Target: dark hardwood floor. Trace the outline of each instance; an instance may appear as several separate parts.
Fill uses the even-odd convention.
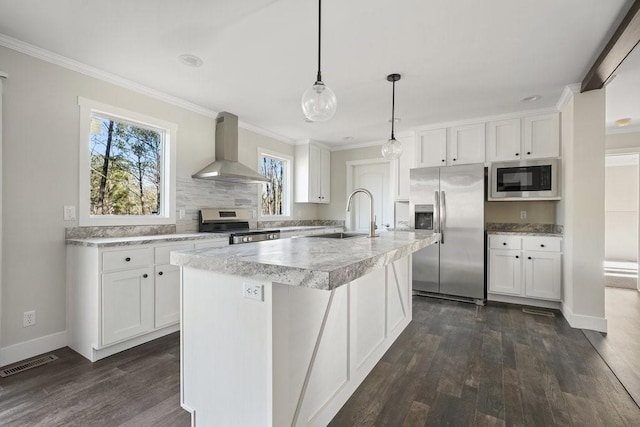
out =
[[[605,312],[608,322],[608,333],[604,334],[593,331],[585,331],[586,336],[620,380],[637,404],[640,404],[640,292],[634,289],[628,289],[605,287]]]
[[[580,330],[571,329],[562,317],[550,318],[525,314],[517,307],[498,305],[479,307],[467,304],[414,297],[414,320],[332,421],[333,426],[372,426],[517,425],[640,426],[640,410]],[[174,334],[92,364],[67,348],[53,352],[61,358],[42,367],[0,380],[0,426],[190,426],[189,414],[179,407],[179,335]]]
[[[395,343],[333,420],[331,426],[375,425],[380,426],[491,426],[495,425],[546,426],[636,426],[640,425],[640,410],[580,330],[572,329],[560,315],[554,318],[525,314],[517,306],[493,305],[481,307],[460,303],[414,297],[414,320]]]

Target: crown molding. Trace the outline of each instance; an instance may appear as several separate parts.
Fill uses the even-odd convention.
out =
[[[238,126],[243,129],[277,140],[286,144],[292,145],[296,145],[296,141],[290,138],[251,124],[247,123],[243,121],[239,121]]]
[[[572,97],[576,94],[580,92],[580,83],[573,83],[575,84],[570,84],[564,87],[563,91],[556,105],[557,110],[559,111],[563,110],[566,105]]]
[[[342,151],[354,149],[370,147],[375,146],[382,146],[386,140],[377,140],[375,141],[371,141],[367,142],[357,143],[347,145],[333,146],[329,149],[333,152],[336,151]]]

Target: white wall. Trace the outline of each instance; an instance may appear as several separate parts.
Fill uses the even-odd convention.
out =
[[[608,134],[606,137],[606,146],[607,150],[636,151],[634,152],[640,151],[640,132],[632,132],[628,133],[624,133]]]
[[[79,112],[76,99],[80,96],[135,111],[178,124],[177,177],[188,177],[214,159],[215,122],[213,117],[203,115],[20,53],[0,46],[0,64],[10,77],[4,84],[4,115],[3,201],[4,210],[2,243],[3,247],[2,293],[0,347],[6,347],[52,335],[59,336],[66,330],[66,304],[64,228],[78,226],[77,221],[62,221],[63,205],[78,205]],[[240,135],[240,160],[257,169],[257,145],[292,152],[292,146],[242,129]],[[315,219],[315,207],[293,206],[294,216],[304,219]],[[22,328],[22,312],[36,309],[37,325],[26,328]]]
[[[562,110],[561,121],[563,190],[562,199],[558,206],[558,222],[564,225],[563,292],[563,312],[571,325],[576,327],[606,331],[606,322],[604,308],[604,179],[605,131],[605,90],[598,90],[579,94],[574,94]]]
[[[638,156],[636,154],[619,156],[613,155],[607,156],[605,172],[605,259],[609,261],[620,261],[637,262],[638,238]]]

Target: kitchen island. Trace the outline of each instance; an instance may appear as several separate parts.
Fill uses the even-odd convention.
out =
[[[347,239],[312,237],[287,239],[220,248],[171,252],[171,263],[182,266],[181,309],[181,404],[191,412],[195,426],[229,425],[274,426],[307,425],[326,425],[355,390],[411,320],[411,254],[437,241],[439,235],[426,232],[384,232],[377,238],[358,237]]]

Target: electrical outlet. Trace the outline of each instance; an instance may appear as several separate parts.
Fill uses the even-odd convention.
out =
[[[264,301],[263,296],[264,286],[260,284],[256,284],[247,282],[243,282],[243,294],[244,298],[253,299],[259,301]]]
[[[72,221],[76,219],[76,207],[71,205],[65,205],[63,211],[63,216],[65,221]]]
[[[521,211],[520,214],[520,219],[527,219],[527,211]]]
[[[25,327],[32,326],[36,324],[36,313],[33,309],[32,311],[28,311],[23,313],[23,327]]]
[[[179,219],[184,219],[186,214],[186,213],[185,209],[179,209]]]

